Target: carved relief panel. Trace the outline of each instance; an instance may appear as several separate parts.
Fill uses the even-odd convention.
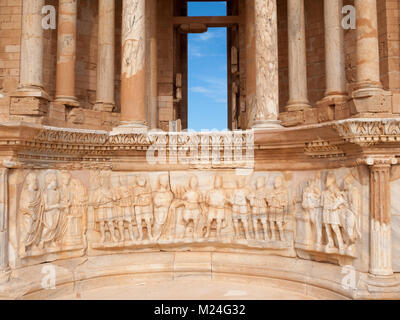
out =
[[[73,255],[82,254],[86,244],[85,236],[88,199],[86,188],[80,179],[75,177],[69,171],[45,170],[33,170],[21,175],[20,194],[16,204],[16,231],[14,235],[17,240],[17,255],[22,259],[29,257],[38,257],[50,254],[60,254],[64,252],[69,252]]]

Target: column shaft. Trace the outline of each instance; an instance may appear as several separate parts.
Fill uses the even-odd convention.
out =
[[[77,15],[77,0],[59,0],[58,36],[57,57],[56,84],[56,101],[68,105],[77,106],[78,104],[75,94],[75,72],[76,50],[76,37]]]
[[[391,242],[390,206],[390,164],[385,165],[375,165],[370,168],[371,172],[370,187],[371,187],[370,204],[371,215],[370,222],[370,273],[374,275],[383,276],[393,275],[392,265]]]
[[[305,17],[304,0],[288,0],[288,40],[289,48],[288,52],[289,68],[289,99],[287,107],[288,111],[294,111],[303,110],[309,108],[307,78],[306,44],[305,23]]]
[[[41,90],[43,89],[43,53],[44,45],[43,41],[42,14],[42,9],[45,4],[45,0],[31,0],[22,2],[23,7],[22,18],[22,27],[20,67],[20,89]]]
[[[385,113],[392,112],[392,92],[383,90],[380,78],[380,66],[379,45],[378,32],[377,9],[377,4],[376,0],[355,0],[355,4],[357,15],[357,77],[357,81],[355,90],[352,94],[352,112],[360,114],[369,113]]]
[[[276,0],[255,0],[255,45],[256,99],[256,113],[253,127],[262,129],[265,128],[273,128],[280,127],[278,119],[279,113],[279,97],[278,52],[277,7]]]
[[[377,20],[377,7],[376,0],[355,0],[355,4],[357,15],[357,81],[359,87],[381,87],[380,78],[379,55],[378,25]]]
[[[325,55],[326,59],[325,63],[326,67],[326,96],[341,96],[346,95],[345,57],[344,54],[344,38],[343,29],[341,23],[342,19],[341,12],[343,5],[343,0],[324,0],[324,7],[325,31]]]
[[[114,94],[115,70],[115,1],[105,0],[99,0],[98,43],[97,79],[97,93],[96,104],[94,109],[100,111],[112,111],[115,105]]]
[[[148,45],[150,54],[149,61],[149,101],[149,108],[150,128],[154,129],[158,128],[158,84],[157,77],[158,63],[157,53],[158,49],[157,44],[157,0],[150,0],[150,13],[148,16],[149,20],[148,24],[149,32],[149,45]]]
[[[0,170],[0,283],[8,280],[9,274],[8,247],[8,169],[2,167]]]
[[[132,127],[146,128],[146,86],[145,49],[146,45],[145,40],[145,0],[123,0],[122,46],[122,64],[121,87],[121,122],[126,125]]]

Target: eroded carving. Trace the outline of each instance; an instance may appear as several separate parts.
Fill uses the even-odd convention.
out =
[[[73,179],[69,172],[60,172],[51,170],[40,174],[31,171],[27,176],[20,196],[19,214],[20,246],[19,252],[22,257],[29,256],[37,256],[49,253],[74,250],[83,248],[84,242],[84,235],[86,228],[85,221],[87,204],[86,189],[78,179]]]
[[[296,216],[299,230],[296,242],[296,247],[304,250],[334,254],[345,255],[354,257],[356,253],[355,245],[357,240],[361,238],[361,193],[355,185],[355,180],[351,174],[346,175],[343,179],[343,189],[339,187],[335,174],[331,172],[326,175],[324,190],[322,187],[322,183],[320,174],[316,174],[313,180],[309,181],[307,186],[303,189],[302,198],[302,212]]]

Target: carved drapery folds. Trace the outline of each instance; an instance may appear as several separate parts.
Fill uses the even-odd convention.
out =
[[[335,174],[331,172],[326,174],[324,179],[319,172],[305,185],[302,191],[301,204],[296,213],[296,240],[295,245],[297,249],[317,254],[322,253],[344,256],[357,257],[356,243],[361,237],[361,222],[362,206],[361,195],[355,179],[350,173],[344,176],[342,185],[340,188]]]
[[[277,176],[270,185],[266,186],[266,176],[258,177],[255,188],[249,187],[249,179],[241,176],[221,176],[217,174],[204,177],[193,174],[185,174],[173,175],[173,182],[168,173],[152,174],[120,174],[104,171],[93,174],[91,183],[94,187],[90,204],[93,210],[94,229],[98,232],[99,238],[92,244],[92,248],[101,249],[115,247],[135,247],[154,244],[215,243],[222,243],[262,248],[292,248],[292,215],[286,182],[282,176]]]
[[[85,243],[84,234],[86,230],[86,222],[87,196],[86,189],[80,180],[73,178],[69,172],[49,170],[40,173],[33,171],[28,174],[23,185],[20,198],[18,215],[19,221],[19,253],[21,257],[38,256],[48,253],[79,250],[84,248]]]
[[[360,256],[356,245],[361,237],[361,205],[360,186],[349,170],[331,171],[317,171],[306,175],[287,172],[255,172],[249,176],[237,175],[233,170],[226,172],[222,170],[149,172],[123,172],[91,170],[76,171],[42,170],[32,170],[24,174],[18,197],[17,215],[18,259],[58,255],[72,257],[86,254],[102,254],[106,252],[125,250],[181,250],[193,247],[241,249],[270,250],[276,254],[293,257],[301,251],[333,258],[342,257],[353,259]],[[315,178],[307,182],[308,177],[315,173]]]

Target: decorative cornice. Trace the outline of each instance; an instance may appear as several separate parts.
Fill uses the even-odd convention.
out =
[[[400,119],[348,119],[339,121],[334,125],[341,137],[343,137],[345,141],[359,145],[363,147],[375,145],[379,143],[383,143],[400,142]]]

